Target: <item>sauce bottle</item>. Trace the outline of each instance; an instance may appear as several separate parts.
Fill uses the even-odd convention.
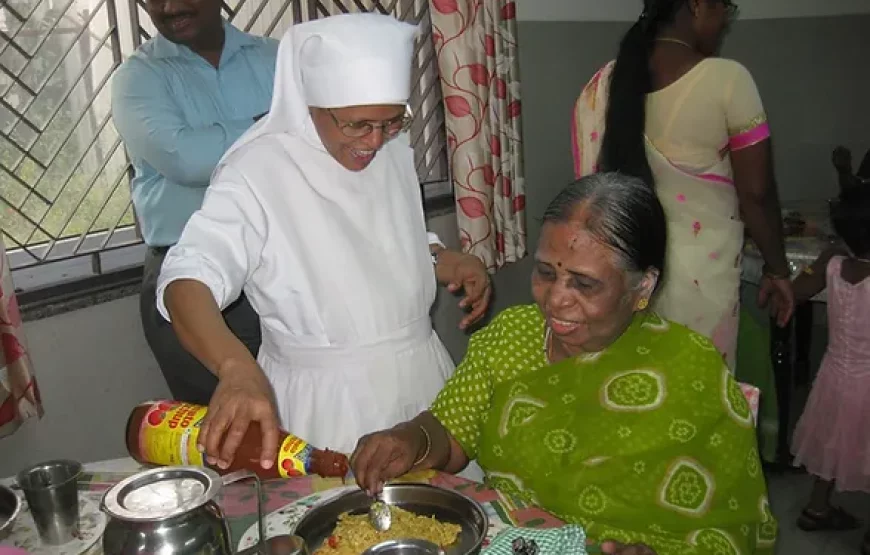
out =
[[[196,447],[201,423],[207,412],[207,407],[178,401],[165,400],[145,402],[134,408],[128,420],[126,430],[126,444],[131,457],[141,464],[162,465],[186,465],[209,466],[221,474],[243,469],[251,470],[263,479],[286,478],[315,474],[325,477],[345,477],[348,471],[348,459],[344,454],[316,448],[302,439],[282,430],[279,440],[280,448],[275,462],[270,469],[265,469],[260,465],[261,435],[259,423],[250,424],[229,468],[222,469],[206,464],[203,455]]]

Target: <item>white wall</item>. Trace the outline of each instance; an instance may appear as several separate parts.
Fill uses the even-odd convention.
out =
[[[634,21],[640,15],[642,0],[517,0],[518,19],[530,21]],[[736,0],[740,7],[741,19],[760,19],[827,16],[870,13],[870,0]]]

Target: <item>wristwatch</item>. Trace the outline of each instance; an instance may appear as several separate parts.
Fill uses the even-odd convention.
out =
[[[437,266],[440,251],[431,251],[430,253],[432,261],[433,266]]]

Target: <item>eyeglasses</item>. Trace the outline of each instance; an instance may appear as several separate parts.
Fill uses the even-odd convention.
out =
[[[410,127],[412,120],[412,115],[409,109],[402,115],[392,119],[379,122],[371,121],[346,122],[342,121],[333,113],[332,109],[326,109],[338,128],[346,137],[353,138],[361,138],[370,135],[376,128],[381,129],[385,136],[391,138],[406,130]]]

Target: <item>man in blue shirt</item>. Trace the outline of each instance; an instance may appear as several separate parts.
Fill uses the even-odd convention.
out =
[[[244,33],[222,20],[220,0],[147,0],[146,9],[159,34],[144,44],[117,70],[112,83],[112,116],[133,163],[132,197],[145,243],[149,245],[139,306],[145,335],[175,399],[207,405],[217,382],[215,376],[186,351],[167,322],[158,313],[155,300],[157,279],[167,249],[177,242],[188,219],[201,206],[211,174],[224,153],[269,107],[272,93],[278,42]],[[259,318],[244,297],[222,313],[229,327],[256,357],[260,343]]]

